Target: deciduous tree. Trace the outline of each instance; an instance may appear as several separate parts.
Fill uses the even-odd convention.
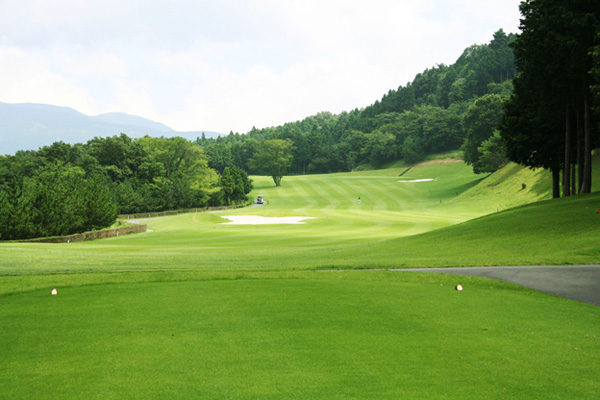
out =
[[[292,149],[293,145],[291,141],[278,139],[264,140],[259,146],[254,156],[250,161],[250,164],[253,169],[266,173],[272,177],[276,186],[280,186],[282,178],[287,172],[292,160]]]
[[[480,149],[484,141],[488,140],[494,133],[500,121],[503,111],[503,105],[501,97],[498,95],[492,94],[483,96],[470,106],[465,115],[463,120],[466,134],[463,146],[464,159],[466,163],[472,166],[475,173],[487,172],[482,170],[480,163],[481,154]]]

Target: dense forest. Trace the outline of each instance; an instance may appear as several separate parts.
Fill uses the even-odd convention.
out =
[[[213,205],[229,205],[244,202],[253,186],[246,172],[234,166],[226,168],[219,174],[208,166],[208,158],[200,147],[182,138],[155,138],[147,137],[132,139],[124,134],[117,136],[93,139],[86,144],[69,144],[58,142],[35,151],[21,151],[12,156],[0,157],[0,237],[4,240],[63,235],[106,227],[114,223],[119,213],[129,213],[203,207]]]
[[[477,154],[468,160],[478,173],[498,168],[493,165],[480,166],[478,151],[484,141],[492,138],[502,110],[502,101],[512,93],[512,78],[517,74],[513,52],[510,46],[517,36],[498,30],[489,44],[474,45],[466,49],[452,66],[438,65],[417,75],[412,82],[390,91],[372,105],[337,115],[325,112],[282,126],[252,130],[245,134],[231,133],[226,137],[214,139],[200,138],[197,142],[209,156],[209,166],[219,171],[231,166],[237,166],[252,174],[262,173],[249,162],[263,141],[273,139],[288,140],[293,143],[292,158],[288,172],[293,174],[349,171],[364,163],[377,168],[388,162],[402,158],[412,163],[422,160],[427,154],[459,149],[467,141]],[[484,122],[476,121],[476,117],[492,119]],[[489,162],[498,157],[486,157]],[[487,146],[488,151],[498,146]]]

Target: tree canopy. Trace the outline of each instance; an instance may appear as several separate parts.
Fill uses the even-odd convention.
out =
[[[60,141],[36,151],[21,151],[12,156],[0,156],[0,240],[63,235],[108,227],[114,222],[118,213],[130,213],[192,208],[245,202],[252,186],[247,174],[234,168],[225,170],[222,177],[208,166],[208,158],[201,147],[182,138],[155,138],[147,137],[132,139],[123,134],[117,136],[91,139],[87,144],[68,145]]]
[[[495,132],[503,113],[503,105],[502,98],[496,94],[489,94],[481,97],[474,102],[468,109],[464,116],[465,136],[465,140],[463,145],[464,159],[467,164],[472,165],[474,173],[487,172],[492,172],[496,170],[489,167],[493,164],[487,163],[484,168],[480,160],[482,154],[481,145],[493,136]],[[490,152],[492,148],[488,146],[486,151]]]
[[[272,139],[262,142],[249,162],[253,169],[266,173],[272,177],[276,186],[280,186],[282,178],[287,172],[292,160],[292,144],[291,140]]]

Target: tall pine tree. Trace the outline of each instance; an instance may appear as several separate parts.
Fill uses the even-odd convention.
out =
[[[598,133],[597,126],[592,119],[591,87],[594,83],[591,73],[594,63],[592,50],[597,42],[600,29],[600,8],[595,0],[526,0],[521,3],[521,31],[513,45],[519,75],[514,80],[514,93],[505,106],[505,114],[502,124],[502,135],[506,143],[509,156],[512,160],[528,166],[549,168],[553,171],[554,196],[558,196],[558,170],[563,169],[563,196],[579,191],[585,193],[591,191],[591,155]],[[575,175],[574,164],[579,164],[579,185],[571,178]]]

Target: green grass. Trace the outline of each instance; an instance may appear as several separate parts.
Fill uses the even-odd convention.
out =
[[[551,174],[545,170],[537,170],[533,171],[527,168],[514,164],[509,165],[493,174],[486,177],[477,185],[471,188],[462,194],[460,198],[462,203],[468,202],[484,205],[501,210],[537,201],[545,200],[551,198],[552,190]]]
[[[120,283],[60,286],[58,296],[49,296],[49,290],[36,289],[2,298],[0,338],[2,389],[4,398],[169,398],[312,399],[481,398],[592,398],[598,395],[597,375],[600,362],[598,326],[600,319],[598,308],[551,297],[512,285],[481,279],[373,271],[343,272],[258,273],[213,275],[142,273],[122,277]],[[452,290],[457,278],[466,287],[462,293]],[[138,275],[147,275],[149,282],[140,284]]]
[[[508,210],[483,217],[457,225],[411,237],[364,245],[352,258],[345,267],[393,267],[397,266],[416,267],[511,265],[594,264],[600,260],[600,214],[595,213],[600,207],[600,192],[587,195],[545,201]],[[374,260],[373,254],[379,255]]]
[[[3,398],[69,398],[386,399],[508,398],[519,399],[598,398],[600,393],[597,377],[600,373],[600,308],[485,279],[383,271],[356,271],[351,269],[426,266],[589,263],[599,260],[600,193],[508,208],[549,197],[549,180],[542,173],[511,166],[488,177],[476,176],[462,163],[431,163],[415,167],[401,178],[397,177],[406,167],[341,174],[285,177],[281,187],[275,188],[269,178],[255,177],[255,195],[262,194],[270,203],[264,207],[214,213],[187,214],[148,221],[152,232],[84,243],[56,244],[0,243],[0,392]],[[220,224],[226,214],[317,217],[302,225],[234,226]],[[437,179],[426,183],[398,183],[398,179]],[[466,288],[462,293],[452,290],[459,281]],[[54,286],[60,295],[49,295]]]

